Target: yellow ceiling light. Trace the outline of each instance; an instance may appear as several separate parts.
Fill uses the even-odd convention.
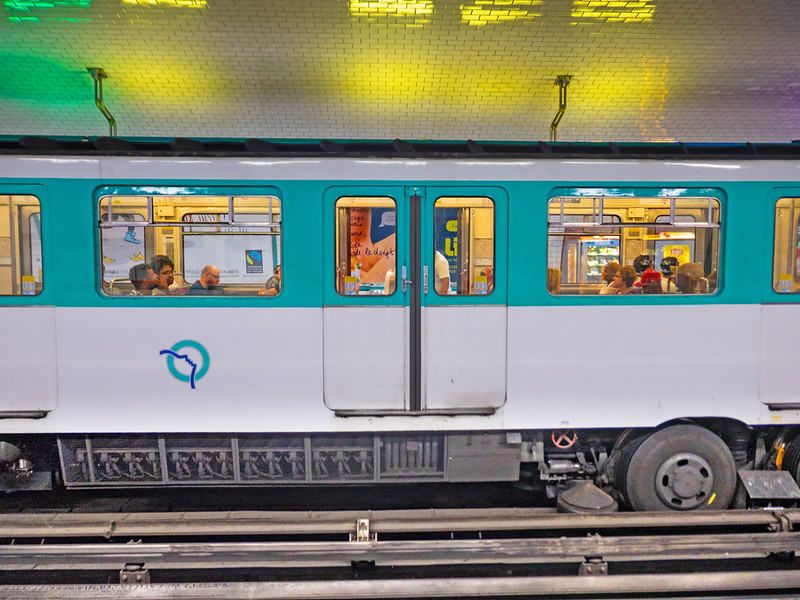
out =
[[[481,26],[518,20],[533,19],[542,15],[532,9],[536,6],[540,5],[542,0],[477,0],[474,3],[461,5],[461,21],[473,26]]]
[[[434,11],[433,0],[374,0],[370,1],[350,0],[349,7],[351,14],[371,21],[395,19],[399,22],[418,26],[429,22]]]
[[[610,22],[639,23],[652,21],[655,8],[655,0],[574,0],[571,16],[577,20],[572,23],[577,24],[597,22]]]
[[[124,3],[129,4],[143,6],[168,6],[194,8],[205,8],[207,4],[207,0],[122,0]]]

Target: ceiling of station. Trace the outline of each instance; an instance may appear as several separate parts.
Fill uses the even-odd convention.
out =
[[[308,139],[548,140],[559,102],[558,75],[571,75],[565,112],[558,128],[558,141],[631,141],[776,142],[800,139],[800,0],[19,0],[0,0],[0,135],[108,135],[108,124],[94,102],[94,83],[87,67],[102,67],[109,77],[103,81],[104,102],[117,121],[119,136]]]

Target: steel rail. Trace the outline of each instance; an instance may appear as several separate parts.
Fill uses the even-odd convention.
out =
[[[784,509],[677,512],[619,513],[596,515],[557,514],[554,509],[512,509],[449,509],[368,511],[272,512],[265,511],[150,513],[30,513],[0,514],[0,538],[20,538],[99,537],[192,537],[272,535],[325,535],[354,533],[358,520],[369,519],[370,532],[380,534],[408,534],[452,532],[588,530],[597,531],[670,528],[745,527],[779,526],[785,529],[788,524],[800,521],[800,509]]]
[[[790,553],[800,549],[800,533],[790,532],[763,533],[606,537],[600,536],[517,539],[497,539],[346,542],[342,541],[260,542],[123,543],[77,544],[11,544],[0,546],[0,570],[84,570],[119,569],[128,564],[144,564],[149,569],[268,568],[309,568],[348,567],[355,563],[373,563],[378,566],[426,566],[480,564],[525,564],[583,562],[588,557],[601,557],[605,561],[626,561],[703,560],[765,557],[773,553]]]
[[[94,600],[105,598],[159,600],[163,599],[192,600],[214,599],[309,600],[346,599],[473,597],[522,596],[536,598],[588,594],[660,594],[763,590],[800,590],[800,570],[783,571],[713,573],[700,575],[690,574],[621,575],[578,577],[553,576],[376,580],[342,581],[289,581],[277,582],[116,585],[30,585],[0,586],[0,599],[58,600]],[[779,597],[770,593],[769,598]]]

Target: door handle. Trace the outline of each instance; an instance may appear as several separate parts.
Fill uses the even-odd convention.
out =
[[[401,291],[406,293],[407,286],[413,284],[413,282],[406,278],[407,270],[406,266],[401,266]]]
[[[427,265],[423,267],[423,286],[424,294],[428,295],[429,285],[429,268]]]

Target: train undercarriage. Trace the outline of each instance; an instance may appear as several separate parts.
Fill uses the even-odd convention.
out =
[[[679,420],[651,429],[546,430],[493,432],[361,433],[335,434],[164,434],[32,436],[5,436],[0,442],[0,488],[6,492],[54,488],[89,489],[153,487],[278,486],[401,483],[518,481],[523,488],[545,493],[564,510],[575,512],[613,511],[619,506],[635,510],[687,510],[746,506],[748,490],[742,490],[743,473],[769,490],[770,502],[795,504],[800,498],[800,490],[794,481],[800,476],[800,427],[750,427],[728,419]]]

